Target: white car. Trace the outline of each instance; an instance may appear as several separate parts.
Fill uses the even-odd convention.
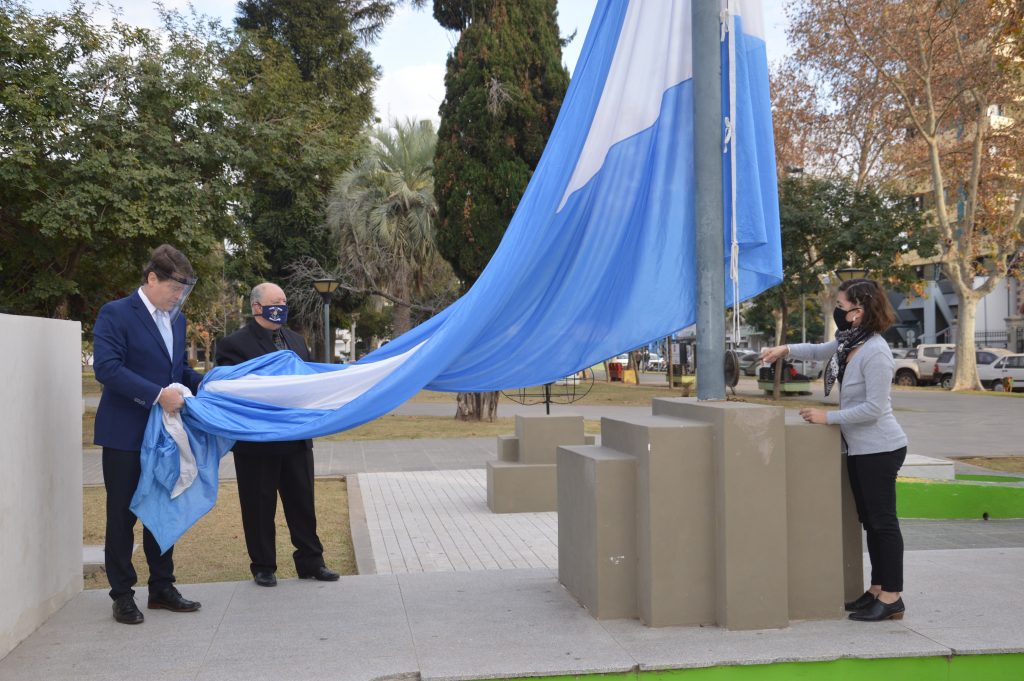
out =
[[[976,351],[976,361],[979,379],[984,387],[989,387],[994,377],[988,373],[991,369],[990,365],[994,363],[1001,357],[1012,354],[1007,350],[1002,348],[981,348]],[[947,350],[942,353],[935,363],[933,377],[943,388],[950,389],[953,383],[953,373],[955,365],[955,350]]]
[[[979,365],[978,372],[982,385],[996,391],[1004,390],[1004,380],[1008,378],[1012,380],[1011,389],[1024,389],[1024,354],[1012,354],[1000,357],[989,365]]]

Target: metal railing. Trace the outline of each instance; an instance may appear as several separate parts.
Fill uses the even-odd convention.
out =
[[[995,347],[1008,348],[1009,339],[1009,335],[1007,331],[990,331],[986,332],[977,332],[975,335],[975,344],[979,347]]]

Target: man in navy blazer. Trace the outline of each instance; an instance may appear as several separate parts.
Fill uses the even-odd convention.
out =
[[[107,497],[106,509],[105,564],[115,620],[127,624],[142,623],[144,616],[135,603],[133,587],[138,580],[132,557],[136,518],[129,507],[141,474],[140,453],[145,428],[152,407],[158,403],[167,412],[179,411],[185,403],[180,393],[166,386],[180,382],[196,393],[202,377],[187,364],[185,347],[186,321],[179,309],[195,281],[193,270],[186,256],[166,243],[154,250],[143,272],[142,286],[129,296],[103,305],[93,329],[95,377],[104,386],[95,421],[94,443],[102,447],[103,474]],[[144,527],[142,544],[150,572],[148,608],[185,612],[199,610],[200,603],[184,599],[174,586],[173,547],[162,555],[154,536]]]

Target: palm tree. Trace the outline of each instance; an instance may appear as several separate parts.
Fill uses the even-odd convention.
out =
[[[339,235],[340,261],[354,271],[367,287],[386,292],[397,301],[393,308],[393,332],[397,336],[411,327],[409,301],[413,295],[423,291],[426,275],[435,269],[440,259],[435,247],[436,201],[434,197],[433,160],[437,138],[432,121],[393,121],[392,127],[377,127],[369,136],[364,154],[356,164],[339,178],[329,196],[327,211],[328,226]]]

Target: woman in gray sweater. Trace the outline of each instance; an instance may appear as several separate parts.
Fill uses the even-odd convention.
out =
[[[841,389],[839,409],[830,411],[813,408],[800,409],[800,415],[810,423],[840,425],[850,481],[860,521],[865,530],[872,573],[870,588],[859,598],[845,604],[851,619],[861,621],[902,619],[905,609],[901,596],[903,572],[903,541],[896,512],[896,477],[907,453],[907,438],[892,414],[891,389],[894,367],[891,351],[881,334],[894,323],[896,316],[885,293],[877,283],[863,278],[841,283],[834,316],[838,329],[835,340],[829,343],[784,345],[762,349],[761,360],[770,363],[787,356],[797,359],[829,360],[825,373],[825,395],[837,381]]]

